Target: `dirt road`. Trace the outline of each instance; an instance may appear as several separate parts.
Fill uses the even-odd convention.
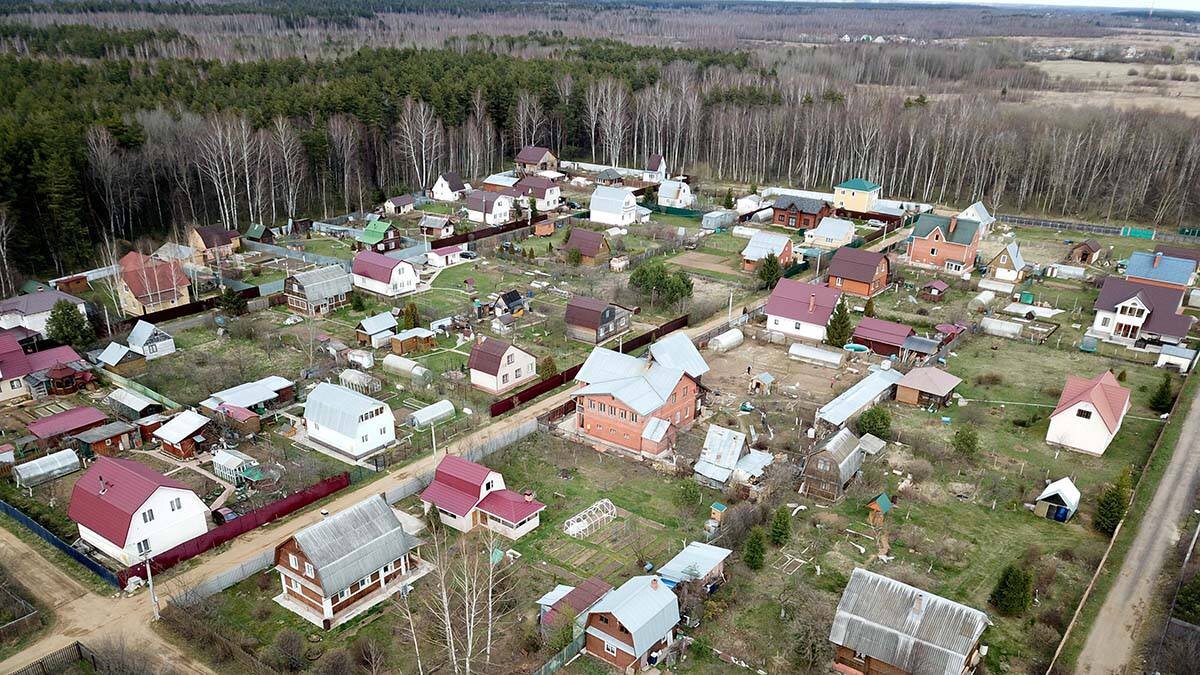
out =
[[[1142,519],[1136,536],[1120,570],[1094,622],[1076,666],[1076,672],[1092,675],[1142,672],[1141,664],[1134,663],[1138,641],[1149,627],[1145,623],[1149,604],[1156,601],[1156,588],[1162,568],[1182,534],[1181,527],[1192,507],[1195,492],[1200,482],[1200,448],[1195,447],[1200,434],[1200,405],[1192,404],[1174,453],[1148,509]]]
[[[0,663],[0,672],[11,672],[77,640],[92,646],[108,637],[124,636],[134,644],[148,645],[152,652],[165,655],[176,667],[197,673],[210,673],[209,669],[164,640],[151,629],[151,611],[147,594],[142,593],[132,598],[107,598],[90,593],[6,530],[0,527],[0,560],[11,569],[36,568],[37,588],[47,589],[58,608],[59,619],[49,633],[36,643]],[[316,522],[321,518],[319,510],[313,509],[294,517],[251,531],[234,540],[222,553],[205,558],[185,572],[160,585],[157,590],[161,601],[166,603],[172,590],[192,587],[206,579],[254,559],[300,529]],[[345,492],[323,507],[331,512],[340,511],[372,495],[387,491],[415,476],[432,470],[443,455],[425,457],[359,489]],[[569,389],[542,400],[472,434],[447,444],[445,452],[457,454],[565,402],[570,396]],[[686,330],[689,335],[697,335],[718,326],[727,319],[722,313],[701,324]],[[752,305],[762,301],[751,298],[745,304]]]

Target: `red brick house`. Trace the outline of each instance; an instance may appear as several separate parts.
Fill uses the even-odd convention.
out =
[[[980,237],[980,222],[954,216],[939,216],[927,213],[918,217],[908,244],[907,254],[911,264],[934,269],[942,269],[954,273],[969,271],[974,268]]]
[[[808,229],[816,227],[824,217],[833,215],[833,206],[826,201],[818,199],[789,195],[777,196],[772,206],[773,212],[772,223],[776,226],[797,229]]]
[[[624,672],[637,672],[654,667],[663,662],[664,653],[674,642],[676,626],[680,619],[678,600],[674,593],[655,575],[632,577],[620,587],[608,593],[589,609],[586,618],[584,652]]]
[[[328,630],[365,612],[423,576],[433,568],[419,557],[418,550],[422,542],[404,531],[396,515],[381,495],[376,495],[297,532],[275,548],[275,569],[280,573],[282,592],[273,599],[280,605],[316,625]]]
[[[517,171],[522,174],[548,170],[554,171],[558,169],[558,159],[548,148],[536,146],[526,146],[516,155],[515,163]]]
[[[887,288],[891,267],[889,259],[885,254],[856,248],[844,247],[836,251],[829,266],[828,286],[848,294],[866,298],[873,297]]]
[[[577,374],[575,380],[585,385],[574,394],[577,405],[576,424],[578,433],[601,444],[644,457],[664,457],[672,451],[678,430],[690,428],[701,406],[700,378],[709,368],[686,337],[682,340],[672,341],[669,350],[652,351],[650,358],[640,358],[603,348],[594,349]]]

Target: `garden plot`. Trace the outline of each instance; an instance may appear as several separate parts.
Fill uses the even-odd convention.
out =
[[[866,375],[868,364],[864,361],[848,361],[846,365],[837,369],[821,367],[793,360],[788,357],[786,344],[761,344],[748,336],[742,344],[725,353],[717,353],[707,349],[704,355],[711,369],[704,377],[704,385],[714,391],[709,400],[713,407],[735,408],[747,399],[757,406],[761,401],[796,402],[809,407],[819,407],[847,389]],[[750,396],[748,389],[750,378],[766,371],[776,378],[770,396]],[[745,332],[758,333],[760,329],[753,327],[745,328]]]

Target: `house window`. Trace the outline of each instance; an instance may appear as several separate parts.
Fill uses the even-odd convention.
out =
[[[364,443],[368,441],[368,435],[363,435],[361,438],[361,442],[365,442]]]
[[[594,410],[596,406],[595,401],[593,400],[589,400],[588,402],[589,408]]]
[[[1007,256],[1002,254],[999,259],[999,264],[1003,264],[1007,263]]]
[[[304,565],[304,575],[311,578],[314,577],[314,569],[311,563],[305,562]]]
[[[1103,328],[1107,328],[1110,324],[1110,318],[1108,317],[1102,317],[1101,321],[1100,322],[1100,326]]]
[[[795,322],[794,323],[794,329],[796,330],[800,330],[801,326],[801,322],[797,321]]]
[[[170,507],[172,512],[182,509],[181,501],[181,497],[177,497],[170,501]]]
[[[1084,409],[1080,409],[1076,411],[1076,416],[1083,419],[1090,419],[1092,416],[1092,411]]]
[[[300,590],[300,584],[298,580],[293,578],[289,578],[289,582],[292,589],[298,591]]]
[[[15,379],[10,382],[10,389],[15,390],[20,389],[22,385],[22,381],[18,379]]]
[[[600,623],[607,624],[609,623],[609,618],[605,615],[602,614],[598,616]]]
[[[504,374],[503,376],[502,374],[502,383],[508,383],[509,379],[509,375],[508,374]]]
[[[930,248],[929,251],[929,256],[934,257],[938,256],[937,255],[937,249],[935,248]]]
[[[148,554],[150,551],[150,545],[148,539],[143,539],[137,543],[137,551],[139,555]]]
[[[490,491],[494,488],[493,487],[494,481],[490,480],[488,480],[485,484],[485,490]]]
[[[510,354],[507,357],[506,364],[511,365],[514,361],[514,355]]]
[[[143,523],[151,523],[154,519],[154,514],[152,509],[148,509],[142,513]]]
[[[956,272],[963,270],[963,264],[956,261],[947,261],[945,265],[947,270]]]
[[[826,459],[818,459],[817,466],[818,470],[824,472],[829,471],[830,467],[830,462]]]
[[[631,413],[631,421],[636,423],[638,421],[638,417],[636,413]]]
[[[835,277],[835,285],[839,287],[843,286],[843,279],[840,277]]]
[[[605,653],[611,656],[616,656],[617,652],[616,647],[611,644],[606,642],[604,646]]]
[[[299,565],[298,558],[294,554],[288,553],[288,562],[290,567],[294,569],[298,569]]]
[[[338,593],[337,598],[339,601],[343,601],[349,598],[350,594],[350,590],[351,589],[347,588]]]

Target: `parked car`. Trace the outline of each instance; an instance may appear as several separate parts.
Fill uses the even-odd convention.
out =
[[[460,254],[461,258],[465,260],[474,260],[479,257],[477,253],[473,251],[465,251]]]
[[[222,507],[212,511],[212,517],[215,525],[222,525],[232,521],[239,517],[237,513],[228,507]]]
[[[579,202],[569,200],[565,202],[565,205],[571,209],[578,209],[583,208]]]

